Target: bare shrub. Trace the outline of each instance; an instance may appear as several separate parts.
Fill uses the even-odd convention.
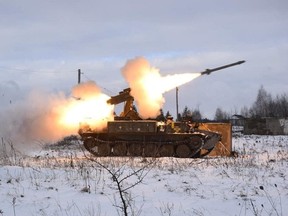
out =
[[[135,211],[135,206],[133,203],[133,197],[131,193],[131,189],[132,189],[142,182],[153,166],[151,166],[155,163],[155,159],[147,160],[141,167],[137,168],[127,165],[129,161],[133,163],[133,159],[129,158],[125,163],[116,165],[112,163],[104,163],[96,158],[87,156],[88,159],[104,169],[110,174],[112,182],[114,183],[116,192],[118,193],[120,200],[120,204],[117,204],[117,200],[118,199],[114,198],[114,205],[120,212],[126,216],[130,215],[138,215],[139,211]]]

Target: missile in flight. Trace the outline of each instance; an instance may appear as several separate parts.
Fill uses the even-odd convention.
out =
[[[242,61],[240,61],[233,63],[222,66],[216,68],[210,69],[206,69],[205,71],[201,72],[200,71],[201,75],[210,75],[210,73],[220,70],[230,67],[234,66],[239,65],[245,62],[243,59]]]

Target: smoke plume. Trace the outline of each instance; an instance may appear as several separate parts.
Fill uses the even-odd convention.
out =
[[[107,121],[113,119],[113,106],[107,104],[106,102],[109,97],[106,95],[101,93],[100,90],[95,83],[90,81],[76,86],[72,89],[73,97],[68,97],[63,93],[54,94],[35,91],[31,92],[25,100],[12,104],[6,109],[0,112],[1,123],[0,128],[0,135],[3,139],[12,143],[18,147],[30,145],[33,143],[39,143],[54,142],[68,135],[76,135],[78,131],[80,122],[84,121],[88,122],[96,129],[100,130],[105,127]]]
[[[163,106],[165,101],[163,94],[171,90],[192,80],[200,75],[200,73],[188,73],[163,76],[162,77],[158,69],[151,67],[148,61],[142,57],[138,57],[127,61],[126,65],[122,69],[122,73],[129,85],[131,89],[131,94],[134,98],[137,104],[138,110],[141,117],[145,119],[148,118],[154,118],[159,114],[160,110]]]

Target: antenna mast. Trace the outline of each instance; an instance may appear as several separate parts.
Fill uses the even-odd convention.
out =
[[[178,87],[176,87],[176,120],[178,121],[179,120],[178,117],[179,113],[178,108]]]

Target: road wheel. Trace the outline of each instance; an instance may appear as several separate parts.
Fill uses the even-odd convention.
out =
[[[113,150],[113,155],[116,156],[126,156],[127,152],[127,148],[125,143],[118,143],[114,145]]]
[[[137,143],[133,143],[135,144],[130,144],[129,148],[128,152],[129,150],[129,155],[132,156],[142,156],[142,149],[143,151],[141,144]]]
[[[89,151],[91,153],[96,156],[98,155],[98,147],[95,139],[91,137],[84,140],[84,145],[85,149]]]
[[[89,152],[90,150],[90,149],[94,148],[96,145],[95,139],[91,137],[84,140],[84,146]]]
[[[159,153],[161,157],[170,157],[174,156],[174,146],[172,145],[162,145],[159,150]]]
[[[190,149],[187,145],[183,144],[178,146],[177,145],[176,152],[177,156],[181,158],[190,158],[192,154],[192,153]]]
[[[110,145],[105,143],[102,143],[98,145],[98,155],[101,156],[109,156],[111,153],[111,149]]]
[[[144,156],[149,157],[155,157],[157,156],[157,152],[158,148],[156,144],[154,143],[146,143],[144,147]]]
[[[202,148],[203,142],[202,138],[198,136],[192,136],[194,137],[190,137],[189,145],[191,149],[196,150],[200,150]]]

